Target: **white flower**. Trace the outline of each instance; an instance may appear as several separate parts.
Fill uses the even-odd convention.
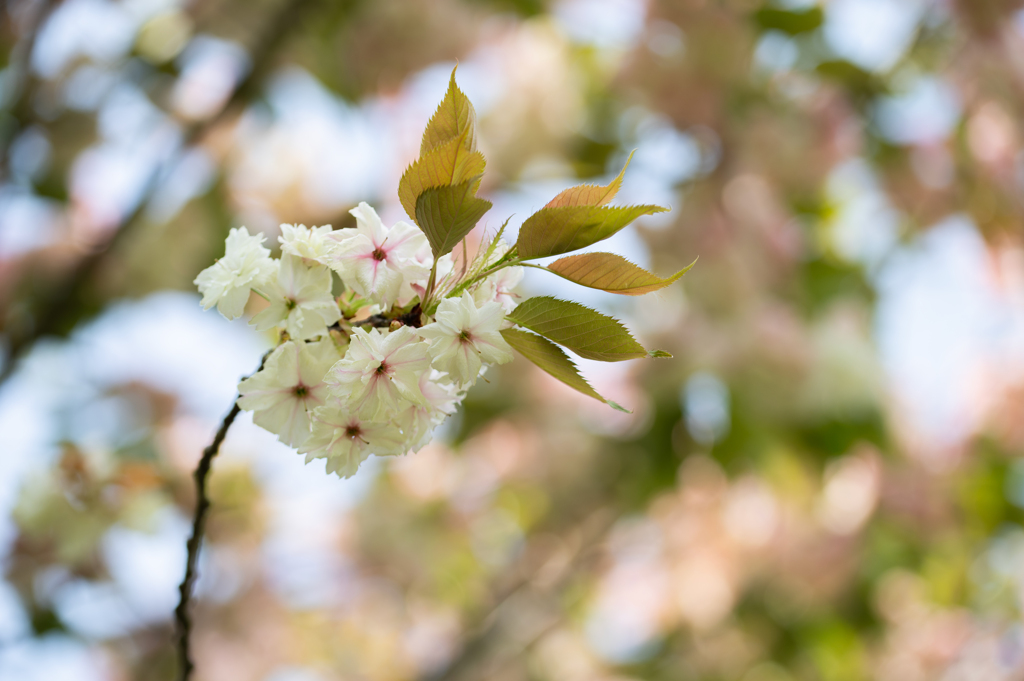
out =
[[[416,259],[421,263],[425,262],[424,269],[426,273],[421,279],[406,279],[400,288],[397,300],[402,304],[406,303],[417,295],[422,301],[429,278],[429,270],[433,261],[433,256],[428,244],[426,258],[419,254]],[[441,287],[447,285],[446,279],[451,275],[454,269],[454,261],[451,253],[440,256],[437,261],[435,293]]]
[[[315,410],[312,423],[312,435],[298,450],[306,455],[306,464],[315,458],[327,458],[326,468],[328,473],[334,473],[343,478],[352,477],[362,462],[371,454],[382,456],[403,454],[405,450],[403,434],[395,427],[383,422],[366,419],[358,413],[332,405]]]
[[[365,409],[370,419],[379,419],[391,416],[411,403],[422,404],[425,399],[419,387],[419,375],[429,370],[430,360],[427,354],[427,344],[422,342],[413,328],[405,326],[386,334],[375,328],[369,333],[360,327],[355,329],[345,358],[332,367],[325,380],[331,388],[331,393],[344,404]]]
[[[486,278],[473,293],[473,297],[478,306],[491,302],[499,303],[504,313],[509,313],[516,307],[519,296],[512,291],[522,281],[524,268],[520,267],[507,267]]]
[[[469,292],[464,292],[460,298],[449,298],[442,301],[437,311],[436,321],[418,330],[421,336],[431,341],[430,354],[433,359],[432,366],[440,371],[447,372],[454,383],[462,388],[476,381],[483,364],[505,364],[513,359],[512,350],[500,334],[500,329],[505,317],[501,305],[494,301],[478,308]]]
[[[339,360],[340,352],[329,337],[316,343],[286,342],[272,352],[259,372],[239,384],[239,407],[254,412],[253,419],[254,423],[277,435],[280,441],[291,446],[301,445],[310,434],[310,411],[325,404],[328,392],[324,377],[329,368]]]
[[[404,283],[425,279],[429,274],[429,266],[425,267],[416,257],[427,237],[415,226],[401,221],[389,229],[384,226],[374,209],[364,202],[350,212],[356,217],[357,227],[333,232],[330,237],[338,242],[329,260],[330,266],[338,272],[346,286],[362,296],[379,303],[386,309],[398,298]]]
[[[518,295],[513,292],[514,288],[522,281],[524,271],[522,267],[515,266],[504,268],[488,277],[474,289],[473,297],[479,307],[489,302],[499,302],[505,313],[511,312],[517,304]],[[504,240],[499,240],[493,251],[482,266],[481,271],[493,266],[507,253],[510,247]]]
[[[250,236],[246,228],[232,228],[226,240],[225,256],[199,274],[194,281],[203,295],[201,303],[205,310],[215,305],[222,315],[229,319],[237,318],[243,313],[251,288],[258,286],[274,274],[276,264],[270,257],[270,250],[261,245],[266,235],[260,234]]]
[[[420,389],[425,398],[424,404],[410,406],[395,419],[405,435],[407,448],[417,452],[429,442],[434,429],[455,411],[461,396],[453,385],[445,381],[440,373],[435,370],[422,373],[419,382]]]
[[[301,340],[325,334],[328,327],[342,317],[337,303],[331,294],[332,279],[330,269],[320,266],[307,267],[299,257],[284,254],[281,260],[279,273],[276,281],[270,281],[261,288],[270,300],[270,306],[254,316],[251,322],[261,331],[283,324],[293,340]]]
[[[327,237],[333,229],[330,225],[308,228],[304,225],[280,224],[281,234],[278,239],[282,247],[282,253],[316,261],[322,264],[327,264],[329,255],[337,243]]]

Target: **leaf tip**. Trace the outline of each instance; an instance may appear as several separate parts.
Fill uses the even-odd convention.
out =
[[[637,150],[638,149],[634,148],[630,152],[621,171],[620,172],[619,177],[623,176],[628,168],[633,157]]]
[[[614,409],[623,413],[632,414],[632,411],[620,405],[613,401],[609,400],[605,400],[608,405]]]
[[[672,354],[665,351],[660,350],[648,351],[648,358],[672,358],[673,356]]]

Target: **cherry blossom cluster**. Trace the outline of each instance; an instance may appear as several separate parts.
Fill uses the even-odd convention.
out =
[[[501,334],[516,298],[513,290],[522,277],[522,268],[511,264],[507,245],[498,238],[483,246],[475,260],[454,265],[450,254],[435,259],[425,234],[415,225],[401,221],[388,228],[370,205],[363,203],[351,211],[357,227],[335,230],[328,226],[281,225],[280,258],[273,258],[262,234],[252,235],[244,227],[230,230],[224,256],[196,277],[205,310],[215,306],[228,320],[241,317],[252,293],[267,301],[249,322],[262,332],[276,329],[280,341],[256,374],[240,382],[238,406],[253,413],[253,421],[305,455],[307,460],[326,458],[327,471],[349,478],[369,455],[390,456],[418,450],[428,443],[435,428],[451,415],[487,366],[512,361],[512,350]]]

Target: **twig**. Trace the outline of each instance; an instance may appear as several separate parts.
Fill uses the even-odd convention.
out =
[[[354,327],[367,326],[375,328],[388,328],[394,320],[383,315],[376,314],[361,320],[350,322],[350,326]]]
[[[204,529],[205,520],[210,504],[206,491],[206,482],[210,472],[213,460],[225,438],[229,429],[240,412],[237,396],[235,402],[225,417],[211,444],[205,448],[193,476],[196,490],[196,505],[191,536],[187,542],[187,559],[185,576],[179,588],[180,599],[175,611],[179,664],[179,681],[188,681],[194,666],[190,654],[189,639],[192,625],[188,610],[197,573],[197,562]],[[270,351],[264,355],[256,374],[262,369]]]
[[[392,317],[379,314],[372,315],[362,320],[349,322],[349,325],[353,327],[368,326],[376,328],[387,328],[396,322],[404,326],[420,327],[422,322],[422,306],[418,303],[405,313]]]

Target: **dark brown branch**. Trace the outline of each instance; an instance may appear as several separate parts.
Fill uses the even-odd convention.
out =
[[[225,438],[229,429],[240,412],[237,396],[235,403],[223,420],[211,444],[205,448],[193,476],[196,492],[196,503],[191,536],[187,542],[187,558],[185,576],[179,588],[180,598],[179,603],[174,612],[177,636],[180,681],[187,681],[194,667],[190,654],[190,637],[192,625],[188,610],[197,573],[197,563],[204,530],[205,520],[210,504],[206,491],[206,482],[210,472],[213,460]],[[256,374],[262,369],[271,352],[264,355]]]
[[[379,314],[373,315],[361,320],[350,322],[352,327],[367,326],[378,328],[389,328],[395,321],[404,326],[411,326],[417,328],[422,325],[422,312],[421,307],[418,303],[408,311],[399,315],[391,317]]]
[[[107,264],[106,256],[141,222],[153,196],[159,187],[166,168],[170,167],[176,157],[163,164],[157,164],[148,177],[140,198],[134,209],[122,219],[112,231],[109,238],[83,257],[53,287],[39,286],[38,298],[30,304],[32,322],[19,327],[7,329],[7,347],[3,365],[0,369],[0,386],[9,378],[16,364],[40,337],[62,334],[74,326],[74,314],[77,308],[90,307],[81,303],[90,283]],[[322,0],[288,0],[277,14],[269,21],[264,35],[252,51],[254,55],[253,67],[245,78],[240,81],[230,98],[218,114],[186,129],[179,151],[178,157],[200,140],[232,111],[249,100],[268,71],[273,67],[273,55],[298,23],[305,10]]]
[[[209,474],[212,461],[225,437],[228,430],[240,411],[236,402],[223,421],[211,445],[206,448],[193,476],[195,483],[197,498],[191,536],[187,543],[187,560],[185,577],[179,588],[180,596],[179,603],[175,610],[175,616],[178,641],[179,677],[182,681],[186,681],[190,676],[194,666],[190,656],[189,639],[191,631],[191,622],[188,609],[197,572],[196,567],[206,516],[210,503],[206,495],[206,480]]]
[[[377,328],[389,328],[394,320],[383,315],[377,314],[358,321],[349,322],[352,327],[367,326]]]

